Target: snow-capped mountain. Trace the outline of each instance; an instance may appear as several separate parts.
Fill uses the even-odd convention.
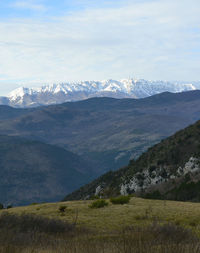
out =
[[[81,100],[93,97],[100,97],[105,96],[117,98],[143,98],[160,93],[168,91],[173,93],[192,90],[200,89],[200,82],[190,83],[184,83],[160,81],[149,81],[141,79],[140,80],[128,79],[124,79],[122,80],[115,80],[93,81],[86,81],[66,83],[48,85],[37,88],[26,88],[22,87],[17,89],[13,91],[6,97],[0,97],[0,103],[3,104],[10,105],[16,107],[33,107],[43,105],[57,104],[69,101],[74,101]]]

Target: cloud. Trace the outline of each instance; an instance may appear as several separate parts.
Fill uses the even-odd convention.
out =
[[[11,4],[10,6],[15,8],[22,9],[26,9],[36,11],[44,11],[48,8],[45,5],[38,3],[34,1],[29,0],[29,1],[27,0],[25,1],[17,1]]]
[[[136,77],[150,79],[182,79],[199,79],[200,52],[199,47],[200,18],[199,14],[200,2],[195,0],[191,1],[187,0],[158,0],[156,1],[128,1],[124,4],[104,6],[71,11],[60,17],[51,16],[47,19],[18,19],[0,22],[0,34],[5,35],[0,37],[0,75],[6,76],[8,80],[18,80],[24,82],[53,82],[86,79],[95,79]]]

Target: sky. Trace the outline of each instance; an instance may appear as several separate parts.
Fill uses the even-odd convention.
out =
[[[49,83],[55,83],[72,81],[135,78],[141,78],[151,80],[170,80],[195,81],[200,80],[200,0],[194,0],[77,0],[0,0],[0,95],[5,95],[12,90],[21,86],[31,87]]]

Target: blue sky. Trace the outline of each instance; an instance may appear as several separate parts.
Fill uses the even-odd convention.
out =
[[[107,0],[73,0],[58,1],[48,0],[0,0],[0,95],[4,95],[13,89],[23,85],[29,87],[47,83],[80,80],[86,80],[134,78],[173,80],[183,80],[187,81],[200,80],[200,0]]]

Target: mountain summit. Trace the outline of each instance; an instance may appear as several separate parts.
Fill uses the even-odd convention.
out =
[[[185,91],[200,89],[200,82],[188,83],[182,83],[162,81],[149,81],[141,79],[137,80],[131,79],[115,80],[111,80],[95,81],[86,81],[66,83],[48,85],[37,88],[26,88],[22,87],[17,89],[13,91],[6,97],[0,97],[0,104],[9,105],[15,107],[34,107],[43,105],[58,104],[65,102],[72,101],[76,101],[85,99],[93,97],[102,97],[125,98],[143,98],[167,91],[174,93]]]

